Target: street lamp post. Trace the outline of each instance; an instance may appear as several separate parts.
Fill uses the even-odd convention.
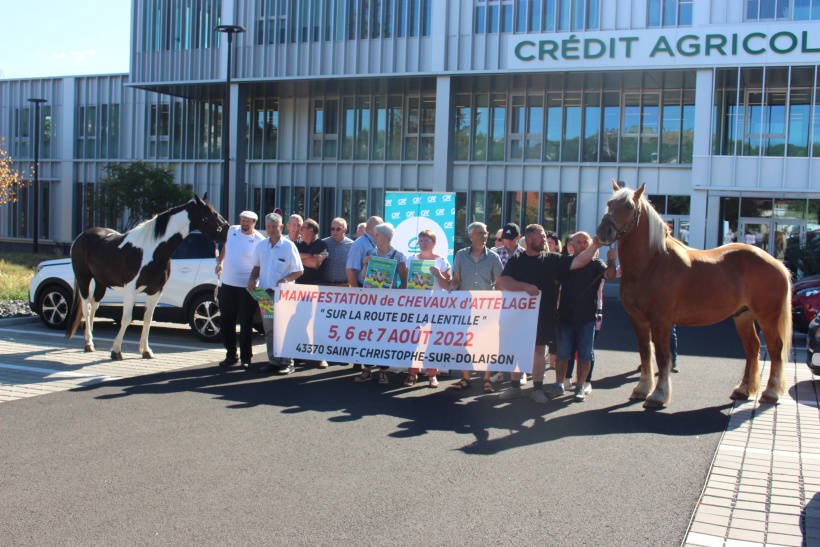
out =
[[[39,218],[39,152],[40,130],[40,117],[39,112],[41,103],[47,102],[47,99],[37,98],[29,98],[28,101],[34,103],[35,107],[34,155],[34,187],[33,210],[33,253],[38,254]]]
[[[228,43],[226,83],[224,96],[223,109],[222,145],[223,155],[223,176],[221,194],[221,209],[226,220],[229,220],[229,181],[230,149],[230,104],[232,61],[231,48],[232,50],[232,39],[234,34],[245,32],[245,28],[234,25],[219,25],[213,30],[226,34]]]

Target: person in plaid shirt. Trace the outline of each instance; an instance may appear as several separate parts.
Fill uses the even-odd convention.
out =
[[[506,265],[509,258],[523,251],[523,248],[518,245],[520,238],[520,233],[518,225],[514,223],[509,223],[504,226],[502,232],[501,239],[503,243],[502,246],[492,249],[492,251],[499,255],[502,265]]]

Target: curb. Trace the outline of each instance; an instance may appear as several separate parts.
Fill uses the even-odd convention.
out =
[[[30,316],[24,316],[20,317],[4,318],[0,319],[0,328],[15,325],[31,323],[39,321],[39,317],[35,315]]]

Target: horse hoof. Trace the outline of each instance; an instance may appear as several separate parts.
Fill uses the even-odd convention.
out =
[[[111,354],[111,359],[114,360],[119,361],[123,360],[123,357],[121,352],[116,352],[112,351]]]
[[[761,395],[759,399],[761,403],[772,404],[778,404],[779,396],[775,393],[768,390]]]
[[[737,389],[735,389],[730,396],[730,399],[734,400],[745,401],[749,399],[748,394],[744,391]]]
[[[634,389],[629,398],[631,400],[646,400],[648,395],[646,392],[635,390]]]
[[[666,405],[661,401],[658,401],[650,399],[648,399],[644,402],[643,407],[646,408],[662,408]]]
[[[90,344],[88,345],[86,345],[84,349],[85,352],[94,352],[95,350],[95,349],[94,345]]]
[[[151,351],[145,351],[143,352],[142,353],[142,358],[147,359],[151,359],[155,357]]]

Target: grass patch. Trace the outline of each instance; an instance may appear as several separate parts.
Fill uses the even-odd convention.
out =
[[[0,262],[0,300],[4,301],[13,300],[26,300],[28,296],[28,290],[29,282],[36,272],[36,266],[43,261],[68,257],[52,254],[36,254],[19,252],[3,253]]]

